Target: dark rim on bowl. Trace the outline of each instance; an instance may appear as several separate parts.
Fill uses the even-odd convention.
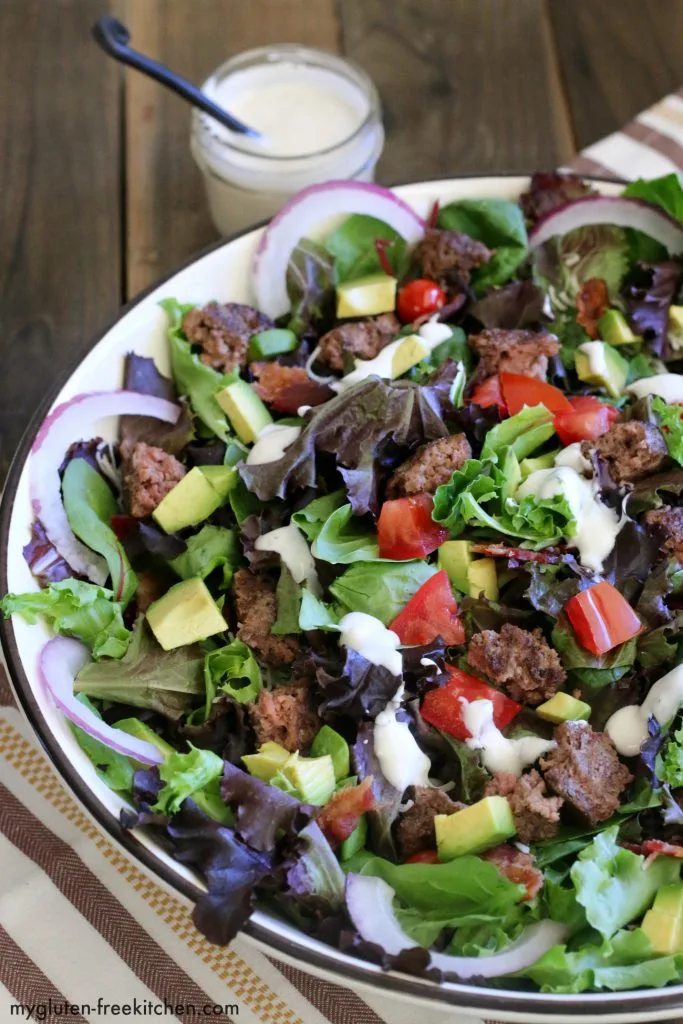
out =
[[[439,986],[430,981],[395,972],[379,973],[376,965],[354,958],[352,963],[338,964],[324,952],[279,934],[276,929],[251,919],[243,930],[250,937],[262,943],[272,951],[333,976],[339,984],[358,983],[442,1005],[446,1004],[493,1016],[506,1011],[543,1016],[557,1021],[560,1012],[566,1022],[568,1012],[577,1022],[600,1010],[600,1017],[648,1012],[676,1011],[683,1004],[677,989],[641,990],[634,993],[582,994],[570,996],[546,995],[518,990],[495,990],[458,983]],[[0,639],[8,670],[9,681],[17,701],[50,759],[77,798],[107,834],[167,885],[194,903],[202,890],[173,870],[110,813],[83,781],[61,749],[38,705],[20,659],[12,621],[0,617]],[[112,321],[87,344],[50,390],[26,429],[11,463],[0,507],[0,553],[7,551],[11,516],[18,484],[39,426],[61,390],[87,354],[104,338],[118,321],[151,293],[194,262],[260,227],[263,223],[213,243],[152,284],[123,307]],[[522,177],[526,172],[510,172],[505,174],[469,174],[430,180],[435,181]],[[8,591],[7,559],[0,556],[0,594]],[[613,184],[619,181],[581,175],[586,179]]]

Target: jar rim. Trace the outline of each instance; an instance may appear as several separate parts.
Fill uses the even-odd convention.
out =
[[[206,148],[204,143],[208,136],[210,146],[226,154],[235,152],[266,164],[278,164],[285,167],[303,159],[323,157],[347,146],[377,120],[381,120],[381,103],[378,91],[370,76],[355,62],[328,51],[292,43],[284,43],[254,48],[240,53],[222,63],[202,84],[202,90],[215,81],[221,80],[231,74],[250,67],[274,65],[286,61],[321,67],[345,77],[359,87],[368,101],[368,109],[364,118],[351,133],[332,145],[299,153],[282,156],[259,152],[257,148],[238,145],[239,133],[229,137],[212,126],[212,117],[196,109],[193,113],[193,133],[202,149]]]

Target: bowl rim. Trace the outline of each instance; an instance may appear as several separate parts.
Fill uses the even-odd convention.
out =
[[[273,953],[344,985],[354,984],[410,998],[412,1002],[431,1003],[434,1007],[447,1005],[492,1016],[524,1013],[526,1019],[560,1020],[553,1015],[561,1013],[565,1022],[569,1011],[577,1023],[600,1009],[603,1018],[625,1020],[624,1014],[647,1012],[677,1011],[683,1004],[681,986],[659,989],[643,989],[630,993],[556,995],[509,989],[497,990],[460,983],[442,985],[393,971],[378,973],[377,965],[354,957],[352,963],[342,963],[306,943],[281,934],[278,928],[251,918],[240,933]],[[74,795],[107,836],[120,845],[153,876],[194,904],[203,890],[167,865],[131,831],[123,828],[117,817],[104,806],[73,766],[52,733],[34,695],[20,656],[11,619],[0,616],[0,640],[10,685],[19,706],[51,762]],[[36,433],[50,407],[88,353],[104,339],[116,323],[162,285],[200,259],[266,225],[267,220],[209,244],[163,275],[122,306],[106,325],[82,346],[64,371],[52,383],[24,431],[11,462],[0,504],[0,593],[8,592],[8,562],[5,557],[16,491]],[[391,184],[391,188],[440,182],[530,177],[526,172],[472,173]],[[620,184],[620,179],[581,174],[582,179],[604,184]]]

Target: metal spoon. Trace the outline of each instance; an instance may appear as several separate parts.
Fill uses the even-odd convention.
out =
[[[96,41],[105,52],[121,63],[131,66],[166,86],[191,104],[210,115],[221,124],[235,132],[240,133],[259,140],[263,138],[261,133],[240,121],[214,103],[197,87],[165,66],[129,47],[130,33],[124,24],[112,16],[104,16],[93,25],[92,32]]]

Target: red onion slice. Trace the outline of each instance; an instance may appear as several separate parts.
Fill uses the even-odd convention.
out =
[[[387,189],[371,183],[354,181],[331,181],[303,189],[288,201],[265,229],[255,254],[252,271],[255,296],[258,308],[274,319],[288,312],[290,306],[286,285],[286,269],[292,252],[301,239],[307,236],[321,221],[338,214],[366,214],[383,221],[401,235],[410,246],[421,240],[425,230],[425,223],[406,202]]]
[[[517,940],[500,953],[482,957],[459,957],[430,951],[430,966],[457,980],[467,980],[474,977],[492,978],[517,972],[531,966],[554,945],[563,941],[567,934],[566,925],[550,920],[543,920],[528,927]],[[415,947],[416,943],[403,931],[393,909],[394,890],[380,878],[348,874],[345,894],[347,910],[355,927],[364,940],[379,945],[390,956],[396,956],[404,950]]]
[[[561,236],[575,229],[596,224],[605,224],[637,229],[664,245],[670,254],[683,253],[683,227],[660,208],[636,198],[589,195],[564,205],[541,218],[529,233],[529,245],[531,249],[538,248],[552,237]]]
[[[40,653],[38,665],[40,678],[55,704],[69,720],[91,736],[116,751],[146,765],[155,765],[164,761],[160,751],[150,743],[136,738],[112,727],[97,717],[75,697],[73,690],[74,679],[78,673],[91,659],[90,653],[85,645],[74,639],[58,636],[47,642]]]
[[[105,560],[82,544],[74,535],[69,527],[61,496],[61,484],[58,470],[67,449],[73,441],[83,438],[82,429],[91,429],[92,425],[104,417],[126,415],[150,416],[174,424],[180,414],[180,407],[164,399],[129,391],[83,393],[53,409],[43,422],[33,443],[29,468],[31,500],[34,514],[41,522],[50,541],[74,572],[84,575],[101,586],[107,580],[108,570]]]

